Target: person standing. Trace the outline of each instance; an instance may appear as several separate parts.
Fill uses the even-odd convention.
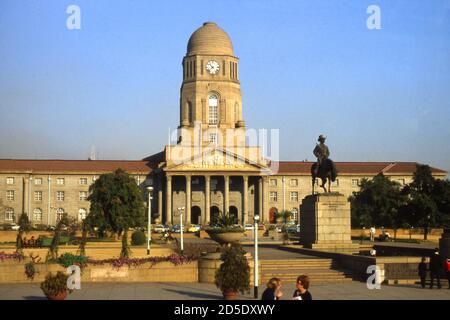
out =
[[[448,282],[448,289],[450,289],[450,258],[447,258],[445,264],[446,274]]]
[[[434,280],[436,277],[438,289],[442,289],[441,288],[440,278],[441,264],[438,247],[437,249],[436,247],[434,254],[431,256],[429,270],[430,268],[430,275],[431,279],[430,288],[431,290],[433,288]]]
[[[420,280],[421,286],[423,288],[425,288],[425,284],[427,273],[428,267],[427,269],[426,258],[424,257],[422,257],[421,261],[418,266],[418,272]]]
[[[280,300],[283,294],[281,290],[282,285],[281,284],[281,280],[278,278],[272,278],[268,281],[267,285],[267,289],[263,292],[261,301],[262,300]]]
[[[374,241],[376,230],[374,226],[373,225],[370,229],[370,241],[373,242],[374,242]]]
[[[293,300],[312,300],[312,296],[310,292],[308,290],[310,285],[310,281],[308,276],[304,275],[301,275],[297,278],[296,287],[297,288],[294,292],[293,296]]]

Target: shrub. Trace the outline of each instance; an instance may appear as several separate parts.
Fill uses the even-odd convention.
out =
[[[137,245],[142,245],[146,243],[146,237],[143,231],[139,230],[137,230],[132,233],[131,240],[132,245],[139,246]]]
[[[25,273],[28,279],[33,280],[35,276],[36,272],[36,270],[33,262],[29,262],[25,264]]]
[[[73,290],[68,289],[67,285],[68,275],[67,275],[60,271],[58,271],[55,276],[51,273],[50,273],[46,276],[45,281],[42,282],[40,286],[41,289],[47,297],[51,296],[55,296],[59,294],[65,292],[69,292],[70,294]]]
[[[216,272],[215,277],[215,284],[222,292],[229,291],[240,292],[243,294],[249,291],[250,287],[250,268],[247,260],[245,256],[245,252],[240,244],[234,243],[226,248],[221,258],[223,262],[220,267]]]
[[[81,267],[84,267],[87,263],[88,260],[87,257],[80,255],[76,255],[69,253],[63,253],[56,261],[57,263],[65,267],[66,268],[73,265],[77,265]]]

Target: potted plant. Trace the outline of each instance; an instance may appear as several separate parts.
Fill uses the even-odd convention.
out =
[[[225,214],[219,213],[217,220],[209,227],[205,229],[205,230],[212,239],[220,244],[227,244],[239,241],[243,236],[245,231],[241,226],[237,224],[237,218],[229,214]]]
[[[68,289],[67,284],[68,276],[62,272],[58,271],[55,276],[51,273],[48,274],[45,279],[41,284],[40,287],[44,293],[46,297],[50,300],[64,300],[67,296],[67,294],[72,292],[72,290]]]
[[[215,277],[215,284],[222,292],[225,300],[235,300],[238,292],[242,294],[249,291],[250,287],[250,268],[247,260],[245,256],[245,252],[239,243],[233,243],[226,247],[221,258],[223,262],[220,267],[216,272]]]

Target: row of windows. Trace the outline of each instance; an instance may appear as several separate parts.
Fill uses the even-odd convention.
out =
[[[42,221],[43,217],[43,212],[41,208],[35,208],[33,211],[32,220],[35,221]],[[10,208],[6,208],[5,213],[4,220],[7,221],[15,221],[15,216],[14,209]],[[86,218],[87,214],[87,210],[84,208],[80,208],[78,212],[78,216],[79,220],[83,220]],[[63,216],[65,214],[65,210],[62,208],[58,208],[56,211],[56,216],[57,220],[60,220]]]
[[[6,184],[9,185],[14,185],[15,183],[15,178],[13,177],[7,177],[6,180]],[[42,185],[43,181],[43,179],[41,178],[34,178],[31,180],[33,180],[35,185]],[[56,180],[56,184],[59,185],[65,185],[65,178],[57,178]],[[88,183],[88,179],[86,178],[80,178],[79,180],[79,184],[82,185],[87,185]]]
[[[351,182],[352,187],[359,187],[361,182],[361,179],[352,179]],[[290,179],[289,184],[290,186],[294,187],[298,186],[298,179]],[[278,182],[278,180],[276,179],[270,179],[269,184],[272,187],[276,187]],[[397,179],[396,181],[402,185],[405,185],[405,179]],[[331,183],[334,186],[339,186],[339,179],[336,179],[336,181]],[[319,180],[317,178],[316,183],[317,186],[319,184]]]
[[[13,190],[7,190],[6,193],[6,200],[9,201],[14,201],[15,199],[15,191]],[[57,201],[65,201],[66,196],[65,195],[65,191],[57,191],[56,193],[56,197]],[[43,197],[43,192],[41,191],[35,191],[34,194],[34,201],[42,201]],[[79,200],[82,201],[86,201],[88,197],[88,192],[86,191],[80,191],[79,194]]]
[[[274,191],[271,191],[269,194],[269,200],[272,202],[277,202],[278,200],[278,192]],[[299,197],[299,193],[297,192],[290,192],[290,201],[293,202],[298,202]]]

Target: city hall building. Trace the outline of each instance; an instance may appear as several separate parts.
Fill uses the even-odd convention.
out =
[[[170,224],[177,224],[182,213],[187,224],[206,224],[221,211],[237,216],[241,224],[252,221],[255,214],[259,214],[264,222],[275,223],[275,213],[285,210],[290,211],[296,220],[301,219],[300,205],[303,198],[312,192],[311,162],[295,161],[270,161],[264,156],[260,147],[250,146],[247,142],[246,124],[244,120],[239,77],[239,60],[234,54],[232,43],[227,33],[212,22],[207,22],[193,33],[188,42],[187,52],[182,61],[183,70],[180,97],[180,121],[177,134],[177,142],[166,146],[162,152],[140,160],[121,161],[111,160],[30,160],[8,159],[0,160],[0,223],[16,222],[22,212],[27,213],[33,224],[53,225],[64,213],[81,220],[89,213],[89,186],[102,174],[121,168],[135,177],[136,182],[147,196],[147,186],[152,186],[152,215],[155,220]],[[338,178],[332,185],[333,190],[348,196],[359,189],[360,181],[381,173],[402,184],[410,183],[417,164],[413,162],[337,162]],[[432,168],[433,176],[443,178],[447,175],[447,171]]]

